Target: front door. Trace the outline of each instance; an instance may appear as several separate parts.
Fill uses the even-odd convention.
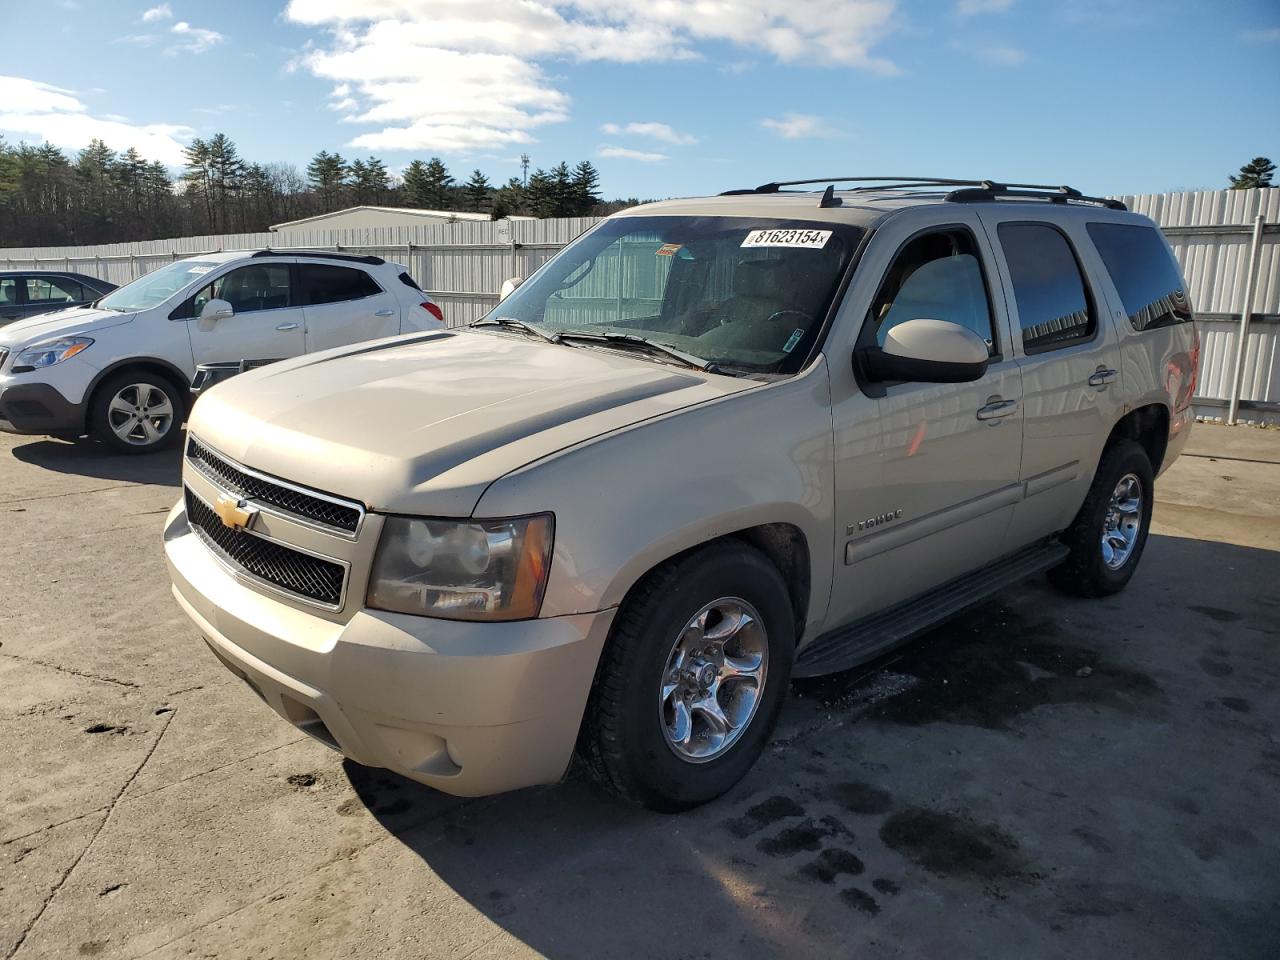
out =
[[[195,363],[277,360],[300,355],[305,350],[303,310],[292,287],[290,264],[286,262],[266,262],[238,267],[218,277],[195,294],[191,309],[195,319],[188,323]],[[231,303],[234,315],[211,323],[200,320],[200,312],[208,300],[217,298]]]
[[[965,209],[944,225],[920,229],[918,220],[891,221],[879,230],[859,267],[862,325],[858,343],[882,342],[889,328],[917,317],[961,323],[987,341],[992,360],[983,378],[971,383],[867,383],[841,400],[838,383],[833,384],[836,448],[836,574],[829,622],[843,623],[884,608],[990,562],[1003,553],[1006,532],[1019,491],[1022,417],[1021,371],[1009,347],[1006,318],[999,300],[991,298],[993,263],[974,214]]]
[[[1019,547],[1069,526],[1084,499],[1111,428],[1123,412],[1118,339],[1105,300],[1085,281],[1084,256],[1094,256],[1081,218],[1059,220],[1061,225],[1027,220],[1016,211],[992,208],[979,213],[993,246],[1016,336],[1014,347],[1024,386],[1022,479],[1025,485],[1025,499],[1016,507],[1009,533],[1010,547]]]
[[[319,263],[303,263],[298,267],[304,297],[306,324],[306,349],[308,353],[325,349],[398,334],[401,328],[400,304],[394,295],[383,290],[369,274],[359,268]]]

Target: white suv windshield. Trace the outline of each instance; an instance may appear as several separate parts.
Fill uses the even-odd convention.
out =
[[[562,334],[569,343],[575,335],[638,337],[717,365],[771,373],[796,371],[820,332],[825,316],[862,234],[859,228],[837,223],[734,217],[654,217],[613,218],[572,244],[490,313],[485,321],[521,321],[549,334]]]
[[[98,301],[97,307],[123,312],[134,312],[157,306],[217,266],[215,262],[187,260],[169,264],[123,286]]]

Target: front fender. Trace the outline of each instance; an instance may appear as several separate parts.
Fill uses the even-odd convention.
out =
[[[556,518],[554,558],[542,611],[543,617],[595,611],[618,605],[640,577],[670,557],[719,537],[762,524],[787,523],[797,527],[808,542],[811,570],[806,628],[817,626],[825,614],[831,589],[833,537],[833,440],[829,387],[825,362],[821,359],[807,371],[789,380],[767,384],[607,434],[532,463],[497,480],[481,497],[474,515],[494,517],[552,511]]]

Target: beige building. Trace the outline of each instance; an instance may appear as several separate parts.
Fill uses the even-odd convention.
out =
[[[357,206],[311,217],[272,225],[269,229],[274,232],[301,229],[357,229],[375,227],[394,227],[442,224],[452,222],[485,222],[491,219],[489,213],[427,210],[423,209],[370,206]],[[510,220],[530,220],[536,218],[523,216],[512,216]]]

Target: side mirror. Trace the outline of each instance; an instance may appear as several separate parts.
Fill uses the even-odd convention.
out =
[[[199,329],[206,332],[212,329],[218,321],[232,317],[234,313],[232,305],[227,301],[215,298],[206,302],[200,312],[198,319]]]
[[[510,277],[502,284],[499,294],[499,302],[505,299],[512,293],[524,282],[524,277]]]
[[[855,352],[855,359],[870,380],[884,382],[900,381],[934,383],[950,383],[971,382],[983,376],[990,361],[987,343],[971,330],[954,322],[922,318],[903,322],[887,332],[884,345],[861,348]]]

